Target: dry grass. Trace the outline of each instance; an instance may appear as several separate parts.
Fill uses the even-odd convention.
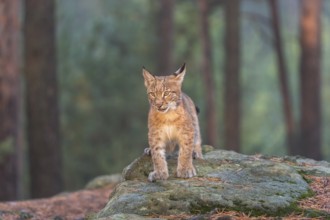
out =
[[[299,203],[302,208],[310,209],[314,209],[327,212],[328,213],[330,213],[330,177],[322,177],[310,176],[306,176],[307,179],[311,180],[310,186],[312,190],[315,194],[313,197],[307,198],[303,200]]]

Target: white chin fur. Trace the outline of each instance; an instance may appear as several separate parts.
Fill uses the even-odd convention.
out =
[[[159,109],[157,109],[158,112],[165,113],[170,109],[168,106],[167,108],[163,110]]]
[[[167,108],[163,110],[161,109],[156,108],[157,111],[162,113],[166,113],[170,110],[174,110],[176,108],[176,104],[173,102],[169,104],[168,104]]]

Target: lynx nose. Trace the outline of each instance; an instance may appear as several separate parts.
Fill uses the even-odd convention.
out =
[[[155,102],[155,106],[158,108],[160,108],[162,105],[162,101],[160,100],[156,100]]]

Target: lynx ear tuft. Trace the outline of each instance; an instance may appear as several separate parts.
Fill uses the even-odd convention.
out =
[[[177,75],[182,73],[186,71],[186,64],[185,63],[174,73]]]
[[[186,65],[185,63],[175,72],[176,78],[180,80],[180,82],[182,82],[184,78],[186,71]]]
[[[143,75],[146,88],[147,87],[154,81],[155,77],[154,75],[149,72],[149,71],[144,68],[146,67],[144,67],[142,68],[143,72]]]

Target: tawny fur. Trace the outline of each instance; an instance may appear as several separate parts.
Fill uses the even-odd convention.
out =
[[[190,178],[196,175],[196,171],[193,165],[193,156],[196,158],[202,158],[200,129],[195,105],[189,96],[181,92],[181,88],[185,73],[185,64],[175,73],[168,76],[155,76],[143,68],[143,74],[150,104],[150,109],[148,119],[148,126],[149,130],[148,137],[150,149],[146,151],[151,153],[154,168],[154,172],[149,173],[148,181],[165,180],[169,177],[166,159],[166,152],[170,152],[174,150],[176,145],[179,144],[179,150],[177,170],[177,176],[183,178]]]

